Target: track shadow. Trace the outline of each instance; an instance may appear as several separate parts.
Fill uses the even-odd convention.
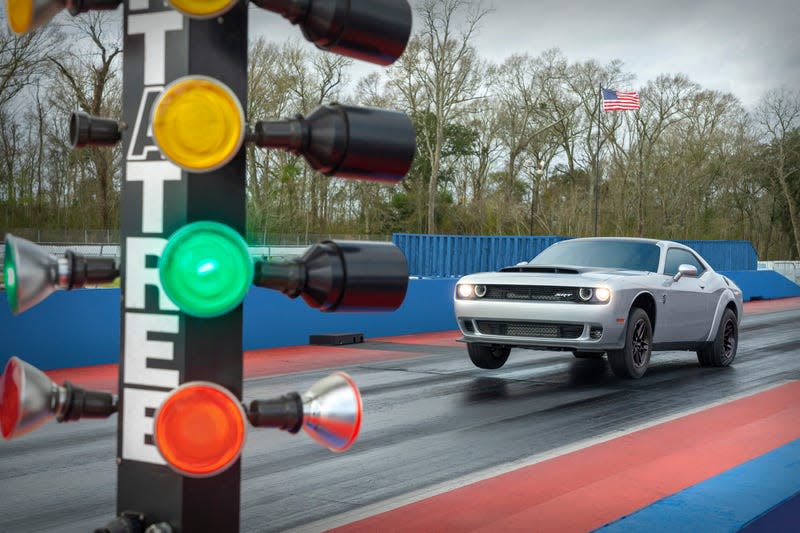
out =
[[[609,366],[605,357],[591,359],[574,359],[568,369],[568,376],[569,378],[568,385],[573,386],[583,386],[604,384],[612,380],[612,376]]]
[[[495,377],[478,377],[468,383],[466,390],[466,403],[480,403],[509,397],[509,388],[508,386],[509,380]]]

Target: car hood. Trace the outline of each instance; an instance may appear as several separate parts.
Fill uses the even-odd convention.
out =
[[[460,282],[493,284],[526,285],[578,286],[584,283],[602,283],[613,279],[626,278],[637,276],[649,275],[649,272],[587,267],[561,266],[520,265],[505,268],[498,272],[475,273],[461,278]]]

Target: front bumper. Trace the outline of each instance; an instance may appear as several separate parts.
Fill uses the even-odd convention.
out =
[[[591,351],[604,351],[621,349],[624,345],[625,322],[627,318],[627,309],[622,313],[618,312],[613,301],[608,304],[589,304],[546,302],[483,300],[467,300],[455,299],[455,313],[464,341],[531,348],[552,349],[556,348]],[[514,324],[508,327],[487,327],[486,322],[503,323]],[[537,331],[547,332],[547,336],[536,336]],[[507,330],[505,334],[497,334],[498,330]],[[598,329],[603,331],[596,339]],[[527,324],[534,325],[529,328],[523,327]],[[554,335],[564,334],[563,338]]]

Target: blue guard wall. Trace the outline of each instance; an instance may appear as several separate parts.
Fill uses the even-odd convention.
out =
[[[456,329],[452,299],[456,277],[468,273],[494,270],[532,258],[549,245],[564,239],[560,237],[475,237],[396,234],[392,239],[407,255],[411,276],[406,302],[397,311],[389,313],[321,313],[308,307],[300,300],[292,300],[279,293],[264,289],[252,288],[244,303],[243,345],[245,350],[307,344],[312,334],[359,332],[370,338]],[[117,288],[55,293],[35,307],[14,318],[5,305],[0,305],[0,364],[15,355],[44,370],[114,363],[118,362],[120,331],[120,292]],[[756,271],[757,257],[749,241],[686,241],[717,270],[726,274],[743,289],[745,300],[800,296],[800,287],[774,271]]]

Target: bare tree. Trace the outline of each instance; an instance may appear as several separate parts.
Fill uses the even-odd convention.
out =
[[[405,53],[390,71],[391,84],[398,90],[407,109],[415,116],[424,118],[430,115],[435,122],[431,132],[424,128],[418,132],[418,149],[426,151],[431,164],[428,186],[427,226],[429,234],[436,232],[436,200],[445,134],[445,127],[461,113],[465,104],[475,99],[482,85],[483,65],[470,42],[481,20],[489,12],[479,4],[476,8],[468,0],[423,0],[418,10],[421,27],[420,32],[411,39]],[[457,20],[464,13],[467,21],[460,27]]]
[[[252,123],[261,120],[272,120],[286,117],[297,111],[292,91],[295,81],[283,67],[284,57],[298,47],[298,42],[292,41],[281,44],[268,42],[262,37],[249,44],[248,56],[248,103],[247,118]],[[295,157],[273,151],[259,150],[254,143],[247,143],[248,227],[252,233],[267,233],[271,225],[281,226],[284,213],[277,208],[280,201],[276,194],[277,168],[284,160],[295,160]]]
[[[797,168],[791,168],[786,164],[789,157],[788,135],[791,130],[800,127],[800,92],[782,88],[768,91],[761,101],[755,113],[757,123],[762,130],[765,140],[774,149],[774,155],[771,162],[773,173],[773,179],[778,182],[783,193],[788,208],[794,239],[794,245],[800,258],[800,223],[797,202],[790,189],[789,180],[792,174],[797,172]]]
[[[627,164],[631,167],[630,173],[635,176],[635,202],[636,234],[644,237],[646,228],[646,212],[648,208],[648,197],[652,194],[649,187],[655,168],[657,151],[663,135],[674,125],[685,118],[685,106],[691,95],[698,90],[698,86],[683,75],[663,75],[648,83],[640,93],[642,103],[639,111],[625,114],[628,147],[624,148],[618,137],[614,141],[617,147],[626,153]]]
[[[284,118],[298,113],[307,114],[319,105],[339,99],[348,81],[348,69],[352,63],[351,59],[317,51],[296,40],[289,41],[278,45],[259,39],[250,46],[248,118],[252,120]],[[263,151],[248,147],[248,191],[250,206],[248,225],[251,230],[266,233],[275,230],[293,232],[302,224],[306,235],[324,225],[332,218],[331,197],[339,186],[309,169],[298,156],[280,151]]]
[[[119,35],[109,34],[108,28],[114,26],[108,20],[110,16],[104,12],[93,12],[71,20],[73,30],[81,41],[64,54],[52,54],[47,57],[57,69],[56,91],[52,97],[57,106],[66,114],[76,107],[90,115],[116,117],[121,113],[121,88],[118,60],[122,51]],[[116,194],[115,177],[119,175],[115,161],[115,150],[104,148],[89,148],[88,153],[97,183],[97,200],[102,228],[111,228],[116,208]],[[116,150],[118,159],[120,150]]]
[[[43,71],[45,56],[53,42],[56,32],[55,28],[44,29],[18,36],[11,33],[6,24],[0,24],[0,109],[7,109],[8,104],[22,91],[37,82]]]
[[[55,41],[59,31],[53,27],[43,29],[20,36],[13,35],[6,24],[0,24],[0,123],[2,127],[0,134],[0,202],[5,203],[4,222],[7,228],[14,218],[19,198],[26,195],[19,188],[25,188],[35,179],[41,180],[41,175],[34,176],[29,164],[38,161],[28,148],[28,141],[33,141],[30,132],[25,129],[30,118],[27,114],[28,91],[36,91],[36,87],[47,72],[46,55]],[[40,207],[41,196],[37,196],[37,206]],[[38,103],[38,92],[33,99]]]

